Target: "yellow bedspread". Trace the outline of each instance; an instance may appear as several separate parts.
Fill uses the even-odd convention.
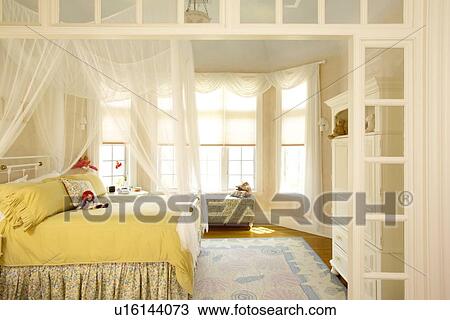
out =
[[[126,219],[124,223],[119,221],[118,204],[113,204],[111,218],[101,222],[90,222],[83,215],[82,211],[76,210],[58,214],[48,218],[31,231],[25,232],[22,227],[16,229],[8,225],[4,229],[2,250],[4,254],[0,259],[0,265],[11,266],[56,265],[105,263],[142,262],[167,262],[173,265],[176,269],[177,280],[184,289],[192,294],[193,282],[193,260],[190,252],[182,248],[175,223],[168,223],[171,213],[166,214],[163,221],[155,223],[144,223],[138,220],[133,213],[132,204],[127,204],[122,218]],[[156,205],[147,204],[142,206],[141,212],[147,216],[156,214]],[[90,213],[98,217],[104,215],[106,209],[90,210]],[[64,221],[67,216],[71,217],[69,222]]]

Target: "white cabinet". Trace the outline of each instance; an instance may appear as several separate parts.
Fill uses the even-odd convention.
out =
[[[387,226],[380,222],[366,222],[364,250],[364,265],[366,272],[404,272],[404,260],[403,225]],[[375,123],[373,131],[365,134],[364,143],[366,157],[390,157],[403,156],[403,108],[375,106],[377,107],[366,107],[366,115],[374,115]],[[398,165],[367,162],[365,166],[365,187],[367,204],[381,204],[385,203],[384,194],[387,191],[399,192],[403,191],[403,169]],[[351,151],[348,136],[338,136],[332,140],[332,192],[347,192],[351,190],[351,172],[349,172],[349,161],[351,157]],[[348,282],[348,258],[351,248],[349,243],[348,226],[334,225],[332,235],[332,272],[340,275]],[[364,280],[364,298],[369,299],[402,299],[402,290],[388,281],[370,280]],[[333,128],[336,115],[348,118],[347,105],[347,93],[344,93],[326,102],[332,109],[333,121]],[[352,200],[347,202],[334,201],[332,205],[332,217],[352,216]],[[402,214],[403,209],[399,207],[396,214]]]

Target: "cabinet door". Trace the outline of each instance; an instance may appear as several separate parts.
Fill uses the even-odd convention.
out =
[[[332,179],[333,192],[347,192],[349,188],[348,187],[348,139],[337,139],[333,141],[332,147],[333,159],[332,170],[333,174]],[[333,205],[333,210],[332,212],[334,216],[351,216],[351,205],[350,207],[351,200],[346,202],[342,201],[334,201],[332,205]]]

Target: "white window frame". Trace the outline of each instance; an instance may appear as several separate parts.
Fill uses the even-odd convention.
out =
[[[123,142],[102,142],[101,148],[106,145],[110,145],[113,146],[112,151],[114,147],[114,145],[123,145],[125,149],[125,159],[121,160],[124,161],[125,162],[124,167],[124,171],[125,183],[130,184],[130,163],[129,147],[127,143]],[[105,177],[112,178],[113,182],[114,181],[114,177],[120,177],[123,175],[114,175],[114,170],[114,168],[112,172],[113,174],[112,176],[101,176],[102,180]],[[120,160],[121,159],[114,159],[112,155],[111,156],[112,160],[106,159],[108,160],[102,159],[100,165],[103,165],[104,160],[105,161],[112,161],[114,167],[114,161]]]

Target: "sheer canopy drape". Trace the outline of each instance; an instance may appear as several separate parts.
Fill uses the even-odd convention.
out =
[[[198,154],[198,138],[194,90],[194,76],[193,61],[190,43],[181,41],[61,40],[56,41],[38,40],[1,40],[1,58],[5,66],[1,71],[0,95],[2,103],[0,133],[0,156],[4,156],[32,116],[37,124],[37,132],[45,149],[51,157],[54,171],[63,172],[69,168],[88,150],[94,160],[99,158],[98,150],[105,118],[109,121],[113,133],[124,135],[141,170],[160,190],[168,190],[159,179],[156,154],[158,144],[163,140],[175,149],[176,158],[177,192],[186,192],[200,189]],[[129,100],[128,117],[123,117],[124,112],[115,108],[114,101]],[[59,132],[58,137],[64,137],[64,144],[51,138]]]

